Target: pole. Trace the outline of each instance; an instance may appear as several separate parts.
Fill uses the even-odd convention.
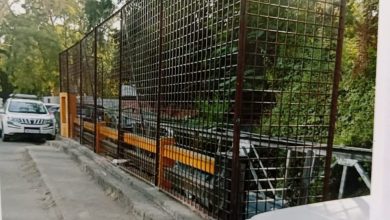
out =
[[[161,110],[161,88],[162,66],[162,58],[163,32],[163,24],[164,26],[163,19],[163,0],[159,1],[159,61],[158,80],[157,101],[157,121],[156,143],[156,148],[155,169],[155,184],[157,187],[159,183],[160,159],[161,150],[160,143],[160,132]]]
[[[124,37],[123,30],[124,32],[123,23],[123,9],[121,9],[120,12],[120,29],[119,34],[120,32],[119,39],[119,88],[118,107],[118,116],[117,129],[118,133],[117,150],[116,155],[117,153],[117,158],[121,158],[120,151],[121,144],[122,138],[123,136],[121,132],[122,122],[122,66],[123,46],[123,35]]]
[[[343,47],[345,26],[346,4],[346,0],[340,0],[340,12],[337,43],[336,50],[336,58],[334,74],[333,80],[332,97],[331,105],[330,122],[328,132],[328,136],[326,154],[325,168],[325,172],[323,190],[323,199],[324,201],[328,200],[329,192],[329,187],[331,172],[331,168],[330,168],[332,161],[333,146],[334,138],[335,127],[337,114],[337,108],[338,96],[339,84],[341,76],[342,55]]]
[[[236,90],[234,108],[234,132],[233,136],[232,159],[231,192],[231,199],[230,208],[231,214],[230,219],[241,219],[241,208],[240,189],[241,175],[240,152],[240,134],[242,102],[242,95],[244,79],[244,74],[246,62],[245,60],[246,52],[245,48],[246,40],[246,20],[247,12],[246,14],[247,0],[241,0],[240,7],[240,21],[239,28],[238,51],[237,71],[236,86]]]
[[[94,32],[94,77],[94,86],[92,86],[93,90],[92,92],[95,94],[93,94],[94,112],[94,136],[93,147],[95,154],[97,151],[97,144],[98,144],[96,140],[97,130],[98,115],[97,114],[97,73],[98,69],[97,64],[97,42],[98,38],[97,37],[98,33],[98,29],[99,28],[95,27]]]

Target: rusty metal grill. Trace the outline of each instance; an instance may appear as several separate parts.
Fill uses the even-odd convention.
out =
[[[226,219],[231,209],[232,151],[232,138],[228,135],[233,128],[234,100],[238,50],[238,34],[240,1],[164,1],[164,42],[162,46],[161,107],[161,127],[166,129],[176,142],[162,146],[161,152],[162,164],[162,182],[161,186],[164,190],[189,203],[198,203],[199,207],[212,216]],[[184,156],[181,158],[174,158],[177,153]]]
[[[222,0],[204,1],[132,0],[95,28],[77,44],[60,54],[61,91],[69,94],[69,110],[70,136],[99,153],[115,160],[120,167],[189,205],[197,208],[212,218],[223,219],[246,219],[262,212],[324,200],[327,192],[333,137],[342,43],[344,0]]]
[[[69,129],[70,137],[76,140],[80,141],[81,136],[80,121],[81,116],[82,112],[81,107],[81,81],[81,49],[80,42],[67,50],[67,54],[68,56],[67,60],[68,80],[69,110],[68,108],[69,120],[69,125],[70,123]],[[61,84],[65,84],[62,81]]]
[[[59,57],[60,69],[60,78],[61,76],[60,83],[60,91],[64,92],[68,92],[68,56],[67,51],[65,51],[61,53]]]
[[[148,1],[130,1],[130,3],[123,7],[122,12],[123,19],[122,24],[122,49],[121,86],[122,90],[121,97],[121,124],[120,129],[121,139],[119,156],[129,162],[121,164],[123,167],[149,182],[154,183],[156,176],[155,168],[157,143],[157,103],[158,97],[157,93],[158,83],[159,57],[159,6],[158,1],[154,0]]]
[[[113,15],[104,23],[97,27],[96,31],[97,49],[96,66],[97,70],[96,79],[97,96],[96,113],[97,127],[96,152],[113,158],[117,158],[118,146],[118,141],[119,111],[120,79],[120,72],[119,68],[120,56],[120,50],[119,50],[121,30],[121,21],[120,12]]]
[[[81,89],[81,111],[80,120],[82,137],[81,139],[81,143],[89,147],[90,149],[95,150],[95,124],[97,119],[96,108],[97,110],[96,101],[96,89],[97,85],[96,76],[97,68],[96,45],[97,41],[96,37],[96,30],[90,33],[82,39],[81,44],[81,80],[82,84]]]
[[[245,37],[245,65],[242,75],[242,102],[240,127],[241,131],[240,140],[245,147],[241,149],[240,160],[245,168],[245,178],[240,181],[240,185],[244,185],[239,194],[243,195],[242,199],[247,205],[242,210],[242,216],[249,217],[257,213],[256,209],[266,210],[321,201],[324,179],[324,172],[326,156],[326,145],[321,143],[327,143],[330,118],[333,79],[334,75],[340,11],[340,1],[272,1],[252,0],[247,3],[247,11]]]

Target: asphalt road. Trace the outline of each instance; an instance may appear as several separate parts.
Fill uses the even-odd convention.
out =
[[[22,141],[2,142],[0,139],[0,170],[1,204],[2,220],[38,220],[87,219],[96,220],[103,219],[134,219],[124,208],[110,198],[107,192],[103,192],[65,153],[46,146],[44,142]]]

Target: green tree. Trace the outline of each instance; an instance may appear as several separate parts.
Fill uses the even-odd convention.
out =
[[[378,16],[378,0],[368,0],[366,1],[349,1],[346,23],[346,29],[344,49],[342,75],[342,80],[340,85],[339,112],[336,132],[336,143],[346,145],[369,148],[372,146],[374,109],[375,80],[376,70],[376,55]]]
[[[56,0],[33,0],[22,2],[15,0],[2,2],[1,16],[0,23],[0,45],[7,45],[7,56],[2,58],[0,65],[2,72],[2,81],[1,85],[4,98],[13,90],[16,92],[31,93],[39,95],[44,95],[57,94],[59,90],[58,55],[63,49],[71,45],[85,33],[86,24],[82,9],[84,5],[84,0],[72,0],[68,1]],[[8,85],[11,81],[12,86]]]
[[[5,68],[4,64],[9,57],[9,54],[7,50],[6,49],[2,49],[0,48],[0,91],[0,98],[2,98],[4,100],[11,94],[14,88],[9,79],[8,76],[7,70]],[[1,34],[0,36],[1,38]]]
[[[87,21],[87,28],[88,30],[99,24],[101,22],[112,13],[115,8],[115,6],[111,0],[86,0],[85,3],[84,11]]]
[[[0,77],[1,95],[3,99],[7,98],[10,93],[14,92],[31,93],[39,95],[44,95],[57,94],[59,90],[58,55],[62,50],[69,47],[79,40],[88,31],[105,17],[109,16],[115,8],[111,0],[70,0],[66,1],[60,0],[31,0],[27,1],[11,0],[9,1],[0,1]]]

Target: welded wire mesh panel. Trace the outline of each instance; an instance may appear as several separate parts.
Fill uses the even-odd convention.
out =
[[[118,133],[119,108],[120,78],[119,72],[120,54],[120,29],[121,21],[119,12],[112,16],[97,28],[97,73],[96,77],[97,99],[97,119],[97,133],[96,152],[98,153],[116,158],[117,157]]]
[[[247,2],[246,33],[246,67],[244,73],[243,89],[241,99],[243,103],[241,117],[240,159],[245,169],[245,176],[240,183],[243,204],[241,208],[242,218],[249,218],[257,213],[285,207],[321,201],[323,192],[323,180],[330,115],[333,80],[335,64],[337,39],[340,11],[340,0],[251,0]]]
[[[59,61],[60,63],[60,92],[68,92],[69,88],[68,87],[68,66],[67,62],[68,58],[68,52],[66,51],[62,51],[64,52],[60,53]]]
[[[82,93],[80,98],[81,100],[81,116],[80,114],[81,122],[81,143],[93,150],[94,150],[95,138],[95,121],[97,117],[99,117],[96,113],[96,100],[95,91],[96,87],[95,74],[95,32],[90,32],[81,42],[81,89]]]
[[[130,0],[119,11],[101,24],[78,44],[60,55],[61,91],[65,90],[66,80],[69,87],[69,108],[71,137],[82,142],[99,153],[117,158],[123,168],[151,183],[155,183],[165,192],[217,219],[247,219],[258,213],[286,207],[321,201],[324,183],[325,159],[329,160],[326,142],[331,143],[331,118],[332,92],[336,60],[340,60],[336,53],[341,12],[340,0],[218,0],[208,1]]]
[[[128,160],[122,164],[124,168],[146,180],[154,183],[155,179],[155,168],[157,141],[156,139],[157,133],[157,98],[159,59],[159,5],[157,0],[150,0],[146,1],[130,1],[122,10],[123,21],[122,28],[122,44],[121,101],[120,130],[121,134],[120,147],[120,158]]]
[[[72,47],[67,50],[67,66],[69,81],[68,99],[69,111],[69,123],[70,127],[69,129],[70,133],[70,137],[75,140],[80,141],[80,131],[81,105],[80,101],[81,89],[81,68],[80,44],[78,43]]]
[[[167,137],[173,137],[173,139],[162,140],[160,146],[161,150],[160,185],[167,192],[217,218],[228,218],[231,208],[230,203],[231,191],[232,143],[234,104],[237,64],[239,19],[240,1],[233,0],[213,1],[199,1],[185,0],[183,1],[164,1],[164,25],[161,88],[161,129],[165,131]]]

